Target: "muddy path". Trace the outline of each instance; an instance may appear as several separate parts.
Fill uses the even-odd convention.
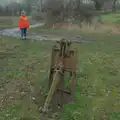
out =
[[[28,35],[27,38],[29,39],[42,40],[56,40],[60,39],[60,37],[52,35],[48,35],[44,34],[40,35],[42,34],[36,34],[32,32],[30,32],[30,34],[28,30]],[[0,29],[0,36],[7,36],[20,38],[20,32],[19,28],[6,28],[8,29],[4,28],[6,29]],[[43,23],[39,23],[41,24],[34,24],[30,26],[30,28],[34,28],[39,27],[45,24]]]
[[[52,40],[54,41],[59,40],[63,38],[70,39],[68,40],[73,40],[77,42],[86,42],[86,41],[88,42],[89,40],[93,40],[93,38],[90,38],[79,35],[81,34],[75,35],[71,35],[70,32],[67,36],[65,35],[59,34],[47,32],[48,33],[44,32],[46,33],[38,32],[34,32],[30,30],[31,31],[28,31],[27,39],[38,40]],[[7,28],[3,29],[0,29],[0,36],[8,36],[13,37],[20,38],[20,32],[19,28]],[[39,27],[44,25],[44,23],[40,23],[31,25],[30,24],[30,28],[34,28]]]
[[[6,29],[0,29],[0,34],[1,36],[5,36],[18,37],[20,36],[20,32],[19,28],[6,28],[8,29],[4,28]],[[39,24],[35,24],[30,26],[30,28],[33,28],[38,27],[43,25],[43,23]]]

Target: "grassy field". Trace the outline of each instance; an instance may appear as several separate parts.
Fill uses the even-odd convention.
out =
[[[105,15],[100,16],[102,17],[102,20],[110,22],[116,24],[120,24],[120,12],[118,13],[112,13]]]
[[[97,40],[86,43],[72,45],[78,50],[78,53],[77,78],[76,77],[77,83],[75,95],[76,97],[75,104],[69,105],[65,105],[63,110],[60,114],[60,120],[119,120],[120,118],[120,74],[120,36],[115,35],[95,34],[88,34],[93,37]],[[18,39],[11,38],[5,37],[0,37],[0,97],[0,120],[20,120],[21,117],[29,117],[29,120],[40,120],[40,114],[38,111],[38,104],[36,104],[32,101],[32,97],[37,96],[39,101],[40,96],[39,91],[42,86],[46,87],[47,78],[49,65],[50,65],[50,59],[51,49],[53,42],[47,41],[22,41]]]
[[[19,16],[13,16],[15,17],[9,16],[11,17],[7,16],[0,16],[0,28],[6,28],[17,27],[18,26],[18,22]],[[37,22],[35,20],[31,20],[33,19],[29,16],[28,17],[30,24],[33,24]]]

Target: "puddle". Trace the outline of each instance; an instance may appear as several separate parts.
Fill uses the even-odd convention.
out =
[[[7,28],[9,29],[4,29],[0,30],[0,35],[3,36],[8,36],[17,37],[18,36],[19,38],[20,34],[19,28]],[[34,24],[29,27],[32,28],[38,27],[44,25],[43,23],[39,24]]]
[[[0,32],[0,36],[7,36],[16,37],[20,38],[20,32],[19,28],[9,28],[7,29],[1,29]],[[33,33],[30,35],[28,33],[28,35],[27,39],[40,40],[57,40],[62,39],[60,37],[49,35],[37,35]],[[30,28],[34,28],[37,27],[45,25],[42,23],[40,24],[35,24],[30,26]]]

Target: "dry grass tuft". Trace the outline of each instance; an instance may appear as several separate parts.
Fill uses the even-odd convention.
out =
[[[71,30],[80,30],[80,32],[85,33],[101,33],[116,34],[120,34],[120,26],[116,24],[116,25],[104,23],[102,24],[98,22],[93,22],[93,24],[92,25],[84,23],[80,24],[83,26],[81,27],[77,24],[68,25],[70,24],[66,25],[63,26],[63,25],[60,27],[66,29]]]

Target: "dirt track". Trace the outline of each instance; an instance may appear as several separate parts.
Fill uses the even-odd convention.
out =
[[[15,37],[19,38],[20,37],[20,33],[19,28],[7,28],[9,29],[4,29],[0,30],[0,35],[3,36],[8,36]],[[37,35],[33,33],[31,34],[32,33],[29,34],[28,32],[28,39],[31,38],[29,39],[42,40],[58,40],[61,38],[56,36],[50,35]],[[30,26],[30,28],[33,28],[38,27],[43,25],[43,23],[39,24],[35,24]]]
[[[64,37],[65,38],[70,39],[68,40],[73,40],[79,42],[83,42],[83,40],[85,43],[86,40],[94,40],[90,38],[86,38],[85,36],[85,41],[84,41],[83,36],[82,38],[79,34],[79,36],[73,35],[72,36],[70,32],[67,36],[65,35],[66,36],[59,34],[61,35],[58,35],[54,33],[48,33],[50,32],[44,33],[39,33],[31,32],[31,30],[29,31],[28,32],[27,38],[29,39],[36,40],[53,40],[54,41],[59,40]],[[20,38],[20,32],[19,28],[9,28],[7,29],[1,29],[0,32],[0,36],[8,36],[13,37]],[[44,25],[44,23],[40,23],[42,24],[35,24],[30,26],[30,28],[33,28],[38,27]]]

